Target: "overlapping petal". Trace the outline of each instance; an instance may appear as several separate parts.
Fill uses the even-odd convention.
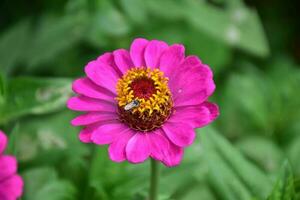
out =
[[[180,65],[180,69],[174,72],[174,74],[170,77],[169,82],[170,89],[171,89],[175,106],[182,106],[195,105],[200,104],[207,100],[209,96],[214,92],[215,86],[213,79],[213,74],[209,67],[201,63],[201,61],[195,56],[191,56],[186,58],[184,62]]]
[[[22,178],[18,175],[14,175],[6,179],[2,182],[0,184],[0,199],[3,200],[15,200],[21,196],[23,191],[23,186],[24,184]]]
[[[15,157],[13,156],[8,155],[4,155],[2,154],[4,151],[6,147],[7,142],[7,138],[5,134],[0,130],[0,199],[3,200],[15,200],[19,197],[21,196],[23,189],[23,182],[22,178],[18,175],[16,174],[17,172],[17,161]]]
[[[16,157],[6,155],[2,155],[1,157],[0,155],[0,182],[8,177],[9,177],[16,173],[17,169],[17,162],[15,158]]]
[[[91,138],[94,143],[99,145],[108,144],[112,143],[113,142],[123,136],[124,131],[126,135],[126,132],[131,131],[129,127],[117,121],[114,122],[116,123],[105,124],[100,126],[94,131],[93,132]]]
[[[78,116],[71,121],[71,124],[74,126],[80,126],[92,124],[96,122],[108,122],[113,120],[117,120],[118,119],[118,115],[114,112],[88,112],[88,113]]]
[[[148,134],[141,133],[137,132],[139,133],[135,133],[133,137],[129,140],[126,146],[126,155],[129,162],[135,163],[139,163],[145,161],[150,155],[151,151],[149,142],[147,138],[148,136]]]
[[[195,132],[192,126],[189,124],[182,122],[175,122],[177,123],[167,121],[162,128],[163,129],[165,133],[170,140],[171,142],[180,147],[184,147],[188,146],[192,144],[196,136]]]
[[[170,143],[168,139],[164,136],[163,132],[161,129],[157,129],[157,130],[151,133],[149,133],[147,138],[150,146],[150,153],[151,157],[157,160],[163,161],[168,153],[170,147]]]
[[[113,52],[114,58],[115,63],[120,71],[121,71],[122,75],[126,73],[126,71],[127,71],[134,66],[134,65],[131,59],[130,55],[128,51],[124,49],[119,49]]]
[[[100,60],[96,60],[88,63],[88,64],[85,68],[85,72],[90,80],[91,80],[98,85],[106,89],[115,94],[116,94],[116,88],[115,88],[117,81],[119,78],[120,77],[114,68],[111,66],[99,61]]]
[[[172,143],[170,143],[170,145],[166,153],[162,162],[167,166],[169,167],[173,167],[179,165],[183,157],[184,149],[181,147],[177,146]]]
[[[184,122],[191,125],[194,128],[200,128],[207,125],[216,119],[219,115],[219,109],[217,105],[213,103],[207,102],[201,103],[203,104],[192,106],[187,106],[177,107],[175,112],[168,121],[175,123],[181,122]]]
[[[179,68],[181,64],[184,60],[184,55],[185,49],[183,45],[175,44],[171,46],[166,50],[165,50],[160,59],[159,66],[160,70],[162,70],[167,77],[171,78],[173,73],[175,73]]]
[[[126,147],[128,143],[129,140],[134,136],[134,132],[132,130],[128,130],[128,131],[123,132],[122,137],[120,137],[109,145],[109,155],[110,159],[116,162],[122,162],[122,161],[126,160]]]
[[[97,99],[94,99],[83,96],[76,96],[78,97],[73,97],[68,100],[67,105],[69,109],[77,111],[97,111],[112,112],[116,112],[116,104],[101,100]]]
[[[87,78],[82,78],[75,80],[72,85],[72,88],[75,93],[88,97],[93,98],[109,101],[113,102],[114,100],[115,95],[114,94],[99,86],[98,86],[89,79]]]
[[[136,38],[132,43],[130,47],[130,55],[133,63],[135,67],[146,67],[146,64],[144,56],[146,46],[148,45],[149,41],[145,39],[141,38]]]
[[[151,40],[147,45],[145,49],[144,58],[145,56],[145,62],[146,66],[152,68],[158,68],[159,66],[159,62],[161,57],[163,53],[168,47],[167,43],[164,43],[166,42],[155,40]]]

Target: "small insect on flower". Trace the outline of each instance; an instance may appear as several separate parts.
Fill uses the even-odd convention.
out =
[[[23,190],[23,182],[22,178],[18,175],[16,171],[17,169],[17,161],[15,157],[10,155],[4,155],[4,151],[7,145],[7,138],[5,134],[0,130],[0,199],[3,200],[15,200],[19,198],[22,194]]]
[[[134,100],[132,101],[126,105],[124,106],[124,110],[127,111],[128,111],[139,106],[139,101],[138,100]]]
[[[73,90],[78,96],[70,98],[67,103],[68,109],[85,112],[71,121],[73,126],[84,126],[79,134],[79,138],[82,142],[100,145],[109,145],[109,153],[110,159],[116,162],[121,162],[127,160],[132,163],[141,163],[150,158],[157,160],[170,167],[178,165],[182,160],[184,148],[192,144],[196,136],[194,128],[200,128],[207,125],[216,119],[220,113],[217,105],[208,101],[209,96],[213,94],[215,87],[213,79],[213,73],[208,65],[203,64],[197,56],[186,56],[184,46],[179,44],[169,45],[162,41],[155,40],[149,41],[145,39],[139,38],[133,41],[129,50],[119,49],[102,55],[87,64],[85,68],[86,77],[81,78],[73,82]]]

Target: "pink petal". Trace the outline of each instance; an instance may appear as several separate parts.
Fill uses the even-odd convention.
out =
[[[97,58],[97,61],[104,63],[104,64],[109,66],[113,68],[121,78],[122,74],[116,65],[115,62],[113,53],[109,52],[107,52],[103,54]]]
[[[123,137],[123,134],[129,131],[129,127],[126,125],[120,122],[118,123],[116,123],[106,124],[99,127],[92,133],[92,137],[91,138],[94,143],[100,145],[109,144],[113,142],[120,137]]]
[[[150,150],[150,146],[147,138],[149,134],[145,133],[140,133],[138,132],[129,140],[127,145],[126,148],[126,155],[129,162],[134,163],[139,163],[145,161],[149,156],[151,152]]]
[[[82,129],[79,134],[79,140],[84,143],[91,143],[92,141],[91,139],[92,129],[88,128],[90,127],[85,127],[87,128]]]
[[[114,120],[118,119],[118,116],[115,111],[110,113],[106,112],[88,112],[88,113],[78,116],[71,121],[71,124],[74,126],[81,126],[90,124],[101,121],[107,121]]]
[[[87,125],[84,129],[82,129],[79,135],[79,137],[80,141],[85,143],[89,143],[93,142],[92,140],[92,136],[99,128],[100,127],[107,124],[111,124],[120,123],[118,119],[112,119],[108,121],[102,121],[96,122],[92,124]]]
[[[0,181],[16,173],[17,169],[17,162],[14,156],[8,156],[4,155],[6,156],[0,156]]]
[[[99,86],[93,83],[90,79],[86,78],[82,78],[75,80],[73,83],[72,88],[75,93],[88,97],[105,100],[108,101],[114,101],[115,94],[114,96],[114,94]]]
[[[190,124],[193,128],[200,128],[207,125],[216,119],[219,115],[219,109],[217,105],[209,102],[205,102],[201,104],[193,106],[187,106],[177,107],[175,112],[168,121],[176,123],[181,122]]]
[[[0,129],[0,157],[1,155],[4,151],[6,147],[7,143],[8,142],[7,137],[4,133],[4,131],[3,133]]]
[[[15,200],[22,195],[23,189],[23,185],[24,185],[23,181],[21,177],[17,175],[14,175],[9,178],[5,179],[0,185],[0,199],[3,200]]]
[[[124,74],[131,68],[135,66],[134,65],[132,61],[128,51],[124,49],[119,49],[113,52],[114,56],[114,59],[117,66],[123,75]]]
[[[148,40],[142,38],[138,38],[133,41],[130,48],[130,55],[132,60],[135,67],[145,67],[146,65],[145,61],[144,56],[145,49],[148,43],[149,43]]]
[[[126,150],[125,152],[126,146],[131,137],[134,136],[134,132],[133,131],[129,129],[129,130],[123,133],[122,136],[123,137],[120,137],[112,143],[110,144],[109,149],[109,153],[110,159],[116,162],[121,162],[125,160],[126,160]]]
[[[156,40],[151,40],[153,41],[150,41],[145,49],[145,53],[144,58],[145,56],[146,67],[154,68],[158,68],[159,66],[159,60],[164,51],[168,48],[168,46],[165,42]]]
[[[180,122],[178,122],[174,123],[169,121],[164,124],[163,129],[165,133],[170,140],[172,142],[176,145],[180,147],[184,147],[188,146],[192,144],[196,136],[194,129],[188,124],[187,124]]]
[[[182,147],[179,147],[171,143],[170,144],[170,145],[167,153],[165,154],[163,162],[167,167],[173,167],[179,165],[181,161],[183,156],[184,150]]]
[[[116,94],[116,84],[119,78],[119,76],[118,74],[113,67],[106,64],[98,60],[94,61],[92,61],[88,63],[88,64],[85,68],[85,72],[90,79],[95,83],[100,86],[106,89],[115,94]]]
[[[72,110],[81,111],[97,111],[112,112],[116,112],[116,105],[112,103],[107,102],[102,100],[89,98],[84,96],[79,96],[75,97],[72,97],[68,100],[67,105],[68,108]]]
[[[195,56],[188,56],[185,60],[180,67],[180,70],[172,74],[172,75],[169,79],[169,86],[172,93],[175,106],[182,106],[195,105],[200,104],[207,100],[207,99],[213,92],[215,88],[215,85],[213,80],[213,76],[212,72],[209,67],[201,63],[201,61]]]
[[[164,72],[165,76],[169,77],[170,78],[172,74],[172,73],[176,72],[184,60],[184,56],[185,50],[183,45],[175,44],[171,46],[162,54],[162,55],[160,59],[159,68]]]
[[[151,151],[151,154],[150,154],[152,158],[157,160],[162,161],[167,153],[168,153],[169,145],[169,140],[161,133],[162,131],[160,128],[152,133],[149,133],[147,138],[149,142]]]

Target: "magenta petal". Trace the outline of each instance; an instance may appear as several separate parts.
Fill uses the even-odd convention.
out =
[[[196,136],[194,129],[188,124],[183,123],[179,122],[173,123],[168,121],[164,124],[163,129],[165,133],[170,140],[172,142],[176,145],[180,147],[184,147],[188,146],[192,144]]]
[[[132,60],[135,67],[145,67],[146,65],[145,61],[144,56],[145,49],[148,43],[148,40],[140,38],[138,38],[133,41],[130,48],[130,55]]]
[[[112,93],[101,87],[97,85],[87,78],[82,78],[75,80],[73,83],[72,88],[75,93],[88,97],[105,100],[108,101],[114,101],[114,99],[115,95]]]
[[[4,134],[5,133],[0,130],[0,155],[3,153],[6,147],[7,143],[7,136]]]
[[[23,185],[24,185],[23,181],[21,177],[17,175],[14,175],[6,179],[2,182],[0,184],[0,199],[3,200],[15,200],[22,195],[23,189]]]
[[[114,56],[114,59],[117,66],[123,75],[124,74],[131,68],[135,66],[134,65],[131,59],[130,55],[128,51],[124,49],[119,49],[113,52]]]
[[[88,112],[88,113],[78,116],[71,121],[71,124],[74,126],[81,126],[90,124],[101,121],[107,121],[114,120],[118,119],[118,116],[115,111],[110,113],[106,112]]]
[[[110,120],[108,121],[102,121],[96,122],[92,124],[88,125],[83,129],[81,131],[79,135],[79,140],[80,138],[81,142],[88,143],[94,142],[92,140],[92,136],[99,128],[100,127],[104,125],[109,124],[119,123],[119,121],[117,120]]]
[[[106,124],[101,126],[94,131],[91,138],[94,143],[100,145],[109,144],[113,142],[120,137],[123,137],[124,131],[125,133],[129,131],[130,131],[128,126],[124,125],[125,124],[118,122],[120,123],[116,123]]]
[[[97,111],[114,112],[116,111],[116,107],[113,103],[109,103],[109,102],[97,99],[94,99],[83,96],[76,96],[78,97],[73,97],[69,99],[67,103],[67,107],[72,110],[81,111]]]
[[[17,162],[15,158],[16,157],[10,156],[2,155],[4,156],[0,156],[0,181],[16,173],[17,169]]]
[[[92,141],[91,139],[92,129],[88,128],[90,127],[85,127],[87,128],[82,129],[79,134],[79,140],[84,143],[91,143]]]
[[[127,146],[126,147],[126,155],[129,162],[134,163],[139,163],[144,161],[149,157],[150,153],[150,147],[148,139],[147,140],[148,134],[144,133],[136,133],[128,142]]]
[[[158,68],[159,66],[159,60],[164,51],[168,48],[168,46],[166,42],[155,40],[153,40],[149,42],[145,50],[145,54],[144,54],[146,65],[146,67],[154,68]]]
[[[122,74],[121,73],[115,63],[114,57],[113,53],[109,52],[107,52],[97,58],[97,61],[101,62],[108,66],[109,66],[115,70],[119,76],[120,78]]]
[[[175,106],[182,106],[195,105],[200,104],[207,100],[207,99],[213,92],[215,88],[212,72],[209,67],[201,63],[201,61],[195,56],[188,56],[185,60],[180,67],[180,69],[170,77],[169,81],[169,85],[172,93]]]
[[[94,61],[92,61],[88,63],[88,64],[85,68],[85,72],[90,79],[95,83],[100,86],[106,89],[115,94],[116,94],[116,85],[118,78],[119,80],[119,76],[118,74],[113,67],[103,63],[98,60]]]
[[[182,122],[186,123],[191,124],[193,128],[200,128],[207,125],[216,119],[219,115],[219,109],[217,105],[209,102],[205,102],[201,104],[193,106],[187,106],[177,107],[175,112],[168,121],[176,123],[178,122]]]
[[[159,129],[152,133],[150,133],[148,134],[148,138],[150,146],[151,152],[151,157],[157,160],[158,160],[162,161],[167,153],[168,153],[169,145],[169,140],[163,135],[159,132],[163,132],[161,131],[163,130]]]
[[[172,74],[172,73],[176,72],[181,64],[184,60],[184,56],[185,50],[183,45],[175,44],[171,46],[170,46],[162,55],[160,59],[159,68],[164,72],[165,76],[169,77],[170,78]]]
[[[168,151],[165,155],[163,162],[167,167],[173,167],[179,165],[181,161],[183,156],[184,150],[182,147],[179,147],[171,143],[170,144]]]
[[[134,136],[134,132],[132,130],[128,130],[122,134],[122,137],[120,137],[114,141],[114,142],[110,144],[109,149],[109,155],[110,159],[116,162],[121,162],[125,160],[126,160],[126,146],[131,137]]]

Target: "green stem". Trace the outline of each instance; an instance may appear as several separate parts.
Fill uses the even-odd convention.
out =
[[[159,170],[158,166],[159,168],[158,162],[157,162],[153,159],[151,159],[151,170],[150,185],[149,196],[149,200],[158,200],[157,195],[158,197],[158,186],[159,174]]]

